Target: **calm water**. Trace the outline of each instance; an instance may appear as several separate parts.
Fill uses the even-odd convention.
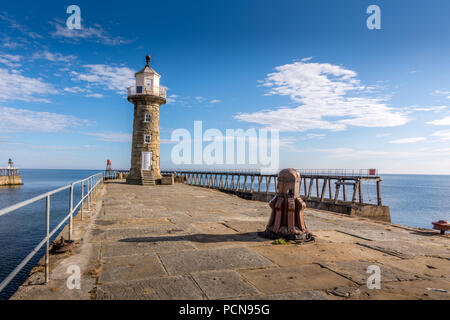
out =
[[[31,205],[0,217],[0,281],[4,279],[43,238],[45,234],[45,198]],[[0,187],[0,208],[4,208],[84,178],[98,172],[98,170],[30,170],[24,169],[20,171],[24,185],[19,187]],[[69,190],[66,190],[56,195],[51,197],[50,209],[50,230],[60,223],[63,217],[68,214]],[[16,277],[0,294],[0,299],[8,298],[25,279],[31,269],[43,254],[42,249]],[[74,204],[81,199],[81,186],[77,185],[74,189]]]
[[[383,175],[382,191],[384,204],[390,206],[392,222],[408,226],[427,228],[431,228],[431,222],[442,219],[450,221],[450,176],[422,175]],[[45,213],[45,201],[41,200],[33,205],[9,214],[0,217],[0,280],[4,279],[14,268],[42,239],[45,233],[44,229]],[[0,208],[6,207],[89,176],[99,171],[97,170],[25,170],[21,170],[24,186],[13,188],[0,187]],[[51,228],[57,225],[63,216],[67,214],[69,197],[68,191],[64,191],[60,195],[51,197]],[[0,299],[8,298],[24,280],[30,270],[36,263],[42,255],[42,251],[30,263],[0,295]],[[368,184],[363,188],[365,201],[376,203],[375,184]],[[74,189],[74,197],[75,203],[79,201],[81,194],[80,185]]]

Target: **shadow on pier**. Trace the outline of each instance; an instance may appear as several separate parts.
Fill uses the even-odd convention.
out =
[[[269,239],[262,237],[262,232],[247,232],[249,233],[229,234],[194,234],[190,235],[170,236],[141,237],[131,238],[127,238],[119,240],[119,242],[124,242],[139,243],[144,242],[149,243],[153,242],[188,241],[203,243],[235,242],[263,242]]]

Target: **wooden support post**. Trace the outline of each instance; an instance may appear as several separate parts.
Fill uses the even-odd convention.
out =
[[[336,183],[336,189],[334,202],[337,203],[338,201],[340,186],[340,181],[339,179]]]
[[[319,178],[316,178],[316,197],[318,200],[320,196],[319,193]]]
[[[362,203],[363,203],[363,199],[362,184],[360,180],[359,182],[359,187],[358,185],[359,193],[359,202]]]
[[[328,178],[324,178],[323,184],[322,186],[322,190],[320,200],[320,202],[323,202],[324,200],[325,195],[326,191],[326,189]]]
[[[258,176],[258,192],[262,192],[261,191],[262,177],[263,176]]]
[[[345,181],[344,181],[342,186],[343,188],[343,198],[344,202],[347,201],[346,186]]]
[[[243,187],[244,191],[247,191],[247,177],[249,176],[245,175],[244,176],[244,186]]]
[[[268,193],[270,189],[271,179],[273,177],[269,176],[268,177],[268,181],[269,181],[267,185],[267,191]]]
[[[353,189],[352,202],[352,203],[356,202],[357,188],[358,190],[359,181],[355,182]]]
[[[274,182],[275,192],[277,192],[278,182],[278,178],[276,175],[274,178]]]
[[[328,179],[329,195],[329,199],[332,200],[332,185],[331,180],[329,177]]]
[[[307,185],[306,176],[304,179],[304,195],[306,198],[308,194],[307,189]]]
[[[311,198],[312,188],[314,180],[315,179],[311,177],[310,180],[310,182],[308,192],[307,199],[310,199]]]
[[[254,189],[254,183],[255,175],[251,175],[251,185],[250,192],[253,193]]]
[[[382,202],[381,189],[381,180],[377,180],[376,185],[377,183],[377,202],[378,206],[382,206]]]

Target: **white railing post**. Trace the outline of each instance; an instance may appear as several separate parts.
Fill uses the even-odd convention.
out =
[[[82,180],[81,183],[81,205],[80,209],[81,215],[81,220],[83,220],[83,213],[84,201],[83,197],[84,199],[84,180]]]
[[[72,240],[73,226],[73,184],[71,184],[70,189],[69,206],[69,216],[70,214],[69,221],[69,235],[68,239],[71,240]]]
[[[90,210],[90,180],[91,179],[87,178],[87,209]]]
[[[45,225],[46,233],[45,262],[45,282],[46,284],[49,280],[49,251],[50,241],[49,237],[50,229],[50,195],[47,195],[46,200],[46,214]]]

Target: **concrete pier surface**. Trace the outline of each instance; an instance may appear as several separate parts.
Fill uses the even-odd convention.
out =
[[[276,244],[271,240],[261,238],[257,233],[264,230],[270,214],[268,203],[248,200],[214,190],[180,184],[165,186],[138,186],[115,182],[106,184],[83,221],[74,220],[76,246],[72,253],[50,256],[51,271],[49,284],[41,285],[42,267],[37,266],[30,277],[11,299],[450,299],[450,239],[448,235],[440,235],[436,232],[398,226],[392,224],[316,210],[307,209],[305,216],[307,228],[316,237],[314,242],[299,244]],[[74,265],[81,269],[81,289],[68,289],[67,279],[74,274],[67,273],[68,268]],[[374,265],[380,268],[381,289],[369,289],[366,282],[372,273],[367,273],[368,267]]]

